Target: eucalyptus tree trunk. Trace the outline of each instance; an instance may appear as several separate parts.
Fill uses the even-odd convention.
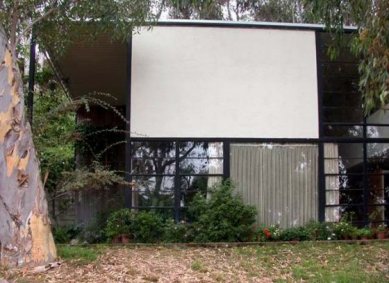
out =
[[[23,85],[15,56],[14,48],[9,48],[8,40],[0,28],[0,261],[2,265],[11,266],[36,266],[53,261],[56,257],[56,250],[51,231],[51,227],[48,215],[48,209],[39,169],[39,162],[37,158],[32,138],[31,128],[24,115]]]

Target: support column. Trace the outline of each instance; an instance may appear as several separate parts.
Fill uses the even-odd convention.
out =
[[[363,223],[366,228],[369,224],[369,207],[368,209],[369,202],[370,190],[369,190],[368,169],[368,155],[367,150],[368,152],[367,145],[367,122],[366,115],[363,120],[363,214],[364,212],[363,219]]]
[[[318,218],[321,223],[325,221],[326,195],[325,165],[324,152],[324,143],[322,139],[324,135],[323,119],[323,108],[322,110],[323,102],[323,76],[322,63],[320,59],[322,53],[322,49],[320,37],[320,32],[316,31],[315,33],[316,55],[317,81],[318,103],[318,133],[319,137],[318,152]]]
[[[131,122],[130,124],[131,118],[131,73],[132,51],[132,36],[130,36],[128,40],[127,49],[127,87],[126,100],[125,98],[126,104],[126,135],[125,158],[125,179],[128,183],[132,181],[131,172]],[[125,204],[126,208],[132,208],[132,187],[128,185],[125,189]]]
[[[230,178],[230,142],[224,140],[223,143],[223,179],[226,180]]]
[[[181,185],[180,178],[180,159],[179,142],[177,139],[175,142],[175,161],[176,171],[174,180],[174,219],[177,224],[180,220],[181,198],[181,192],[180,183]]]

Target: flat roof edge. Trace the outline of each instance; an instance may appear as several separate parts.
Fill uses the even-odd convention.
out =
[[[233,21],[211,20],[191,20],[173,19],[168,20],[160,20],[156,22],[156,26],[188,26],[211,27],[215,27],[238,28],[259,28],[280,29],[305,30],[326,31],[325,26],[321,24],[290,23],[268,22]],[[349,26],[344,26],[344,32],[356,32],[358,27]]]

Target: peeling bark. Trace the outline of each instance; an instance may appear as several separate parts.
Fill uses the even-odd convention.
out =
[[[40,174],[38,161],[32,138],[31,128],[25,118],[24,111],[23,89],[21,77],[16,63],[16,59],[7,45],[7,40],[4,34],[0,29],[0,264],[8,266],[34,266],[43,264],[53,261],[56,257],[56,250],[51,232],[47,203]]]

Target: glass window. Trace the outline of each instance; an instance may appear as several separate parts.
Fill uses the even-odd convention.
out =
[[[355,138],[359,138],[363,137],[363,127],[359,125],[337,125],[327,124],[325,125],[324,126],[324,136],[331,137],[344,137]]]
[[[131,154],[132,158],[152,158],[156,157],[170,159],[175,159],[175,142],[157,141],[149,141],[145,142],[131,142]]]
[[[367,137],[370,138],[389,138],[389,126],[367,126]]]
[[[135,184],[132,190],[138,194],[133,194],[133,206],[140,207],[144,206],[161,207],[172,207],[174,204],[174,177],[157,176],[149,177],[146,176],[142,177],[133,177],[133,183]]]
[[[151,207],[158,208],[174,208],[176,212],[185,210],[185,208],[197,192],[207,194],[207,189],[222,181],[223,173],[223,143],[219,142],[187,141],[137,141],[131,143],[131,174],[134,184],[132,196],[132,207],[143,208]]]
[[[368,158],[383,158],[388,159],[389,155],[389,143],[368,143],[367,146],[367,154]]]
[[[152,174],[159,175],[168,175],[175,174],[175,159],[157,158],[149,158],[145,159],[139,158],[134,158],[133,157],[131,166],[133,175],[148,175]]]

